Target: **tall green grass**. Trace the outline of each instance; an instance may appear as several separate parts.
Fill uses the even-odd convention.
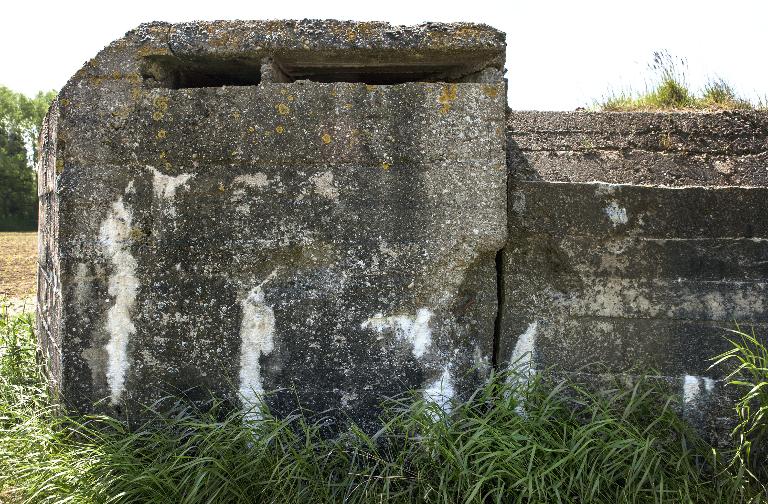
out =
[[[768,349],[752,330],[748,332],[737,326],[730,337],[731,349],[716,357],[713,365],[728,364],[732,370],[727,378],[729,385],[739,388],[741,394],[735,406],[738,422],[733,433],[737,441],[736,457],[760,480],[768,482]]]
[[[756,106],[738,95],[731,85],[722,78],[711,78],[700,92],[696,93],[688,85],[686,74],[687,61],[683,58],[675,58],[664,50],[653,53],[653,62],[648,66],[653,79],[643,92],[626,91],[609,95],[596,104],[598,109],[606,111],[642,111],[665,110],[727,110],[765,108],[761,100]]]
[[[223,410],[217,403],[201,409],[180,401],[168,413],[148,411],[147,424],[131,430],[118,420],[98,416],[78,417],[58,414],[48,396],[42,375],[34,360],[34,337],[30,317],[0,319],[0,346],[4,347],[0,377],[0,501],[56,503],[236,503],[255,502],[306,503],[343,502],[347,503],[412,502],[443,503],[716,503],[759,502],[758,491],[750,478],[701,440],[675,413],[672,402],[654,382],[640,379],[632,389],[620,388],[595,392],[578,384],[512,372],[495,377],[466,401],[454,404],[450,413],[416,395],[388,402],[379,432],[365,433],[353,426],[334,440],[321,436],[322,419],[310,420],[300,415],[279,419],[264,411],[260,420],[249,420],[248,412]]]

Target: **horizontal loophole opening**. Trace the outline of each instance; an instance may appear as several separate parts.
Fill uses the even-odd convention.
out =
[[[142,72],[145,83],[148,87],[175,89],[234,86],[251,86],[258,85],[261,81],[261,65],[250,61],[205,60],[198,62],[184,62],[172,57],[145,58]]]
[[[147,87],[175,89],[238,86],[254,86],[263,83],[289,83],[301,80],[326,83],[341,82],[381,85],[392,85],[413,82],[497,82],[501,80],[501,72],[493,68],[488,68],[478,71],[467,62],[403,64],[370,62],[363,64],[331,62],[327,63],[310,62],[306,63],[283,60],[276,61],[268,60],[260,62],[244,59],[223,60],[210,58],[192,61],[182,60],[172,57],[154,57],[144,59],[143,76]]]

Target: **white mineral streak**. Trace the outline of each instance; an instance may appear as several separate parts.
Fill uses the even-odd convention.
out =
[[[628,220],[626,208],[620,207],[616,201],[612,201],[604,210],[609,219],[612,223],[614,227],[618,226],[620,224],[626,224]]]
[[[602,197],[614,194],[619,186],[618,184],[614,184],[601,182],[595,182],[595,194],[600,197]]]
[[[429,326],[429,322],[433,314],[428,308],[420,308],[415,315],[405,315],[385,316],[380,313],[368,319],[361,324],[361,328],[365,329],[369,327],[381,333],[386,330],[393,330],[397,339],[407,341],[412,344],[413,355],[417,358],[422,357],[431,343],[431,330]]]
[[[333,200],[338,199],[339,193],[338,189],[335,187],[332,172],[323,172],[313,175],[310,179],[314,186],[315,192],[321,196]]]
[[[257,173],[236,176],[234,180],[234,184],[241,184],[250,187],[263,188],[268,186],[269,182],[268,178],[266,174],[259,172],[255,172]]]
[[[538,321],[531,322],[524,332],[519,335],[510,360],[510,368],[526,374],[534,372],[532,360],[535,347]]]
[[[258,420],[261,415],[259,408],[264,392],[261,374],[260,359],[261,355],[267,355],[273,351],[274,347],[275,318],[273,309],[265,303],[265,296],[263,290],[263,285],[274,277],[276,270],[264,282],[253,288],[241,302],[242,312],[242,319],[240,329],[241,346],[240,353],[239,391],[245,408],[249,411],[245,418],[249,420]]]
[[[510,373],[508,380],[517,387],[525,388],[531,376],[535,371],[533,364],[533,355],[535,348],[538,320],[530,323],[524,332],[519,335],[511,356],[508,369]],[[515,394],[518,403],[515,410],[521,417],[526,415],[524,400],[524,394]],[[515,388],[512,390],[519,390]]]
[[[512,203],[512,207],[513,211],[519,215],[522,215],[525,211],[526,206],[526,202],[525,193],[521,191],[517,191],[513,194]]]
[[[112,404],[117,404],[124,390],[126,374],[129,366],[127,348],[130,338],[135,332],[135,327],[131,319],[131,314],[134,308],[139,283],[136,274],[137,263],[130,251],[130,240],[132,216],[121,197],[112,205],[111,211],[100,227],[100,240],[103,253],[112,265],[112,272],[109,278],[108,292],[115,302],[107,313],[106,329],[110,339],[105,346],[107,357],[106,379],[110,389]]]
[[[74,290],[75,308],[78,312],[82,312],[83,308],[88,301],[90,292],[89,289],[89,272],[87,264],[78,262],[74,277],[75,291]]]
[[[423,392],[425,400],[436,403],[441,409],[447,413],[451,412],[451,400],[454,396],[455,392],[452,385],[450,373],[447,365],[443,370],[442,374],[433,382],[425,388]]]
[[[689,406],[701,399],[701,397],[710,393],[714,390],[715,382],[712,378],[690,375],[685,375],[683,381],[683,399],[685,406]]]
[[[166,200],[168,203],[168,214],[173,217],[177,216],[174,201],[177,189],[186,184],[190,179],[194,177],[194,174],[182,174],[175,176],[166,175],[157,170],[154,167],[146,166],[153,173],[153,189],[155,197],[160,200]]]

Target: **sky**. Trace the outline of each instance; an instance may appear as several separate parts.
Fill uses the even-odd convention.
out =
[[[768,99],[768,66],[765,61],[768,44],[768,0],[661,0],[605,1],[591,0],[471,1],[367,0],[349,1],[317,0],[311,1],[141,0],[119,1],[13,1],[4,3],[0,11],[0,84],[33,96],[39,90],[58,89],[88,60],[102,48],[142,22],[157,20],[170,22],[223,19],[283,19],[326,18],[387,21],[394,24],[416,24],[426,21],[469,21],[489,24],[507,33],[507,77],[509,81],[509,104],[513,109],[566,110],[591,106],[609,94],[645,89],[654,78],[649,68],[654,51],[665,50],[675,57],[685,58],[687,82],[694,89],[699,89],[710,79],[723,77],[743,96],[755,101]]]

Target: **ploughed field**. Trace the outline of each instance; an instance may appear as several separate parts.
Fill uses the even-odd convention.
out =
[[[36,285],[37,233],[33,232],[0,232],[0,301],[6,301],[10,300],[12,304],[27,304],[27,309],[31,309],[35,293]]]

